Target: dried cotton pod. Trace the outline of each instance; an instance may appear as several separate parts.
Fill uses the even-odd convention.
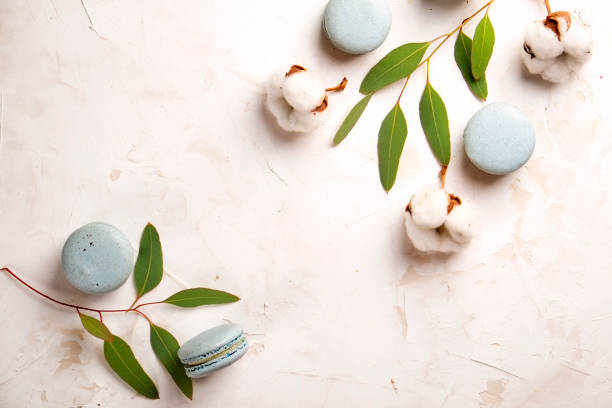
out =
[[[321,79],[315,74],[298,65],[293,65],[289,70],[275,73],[269,81],[266,87],[266,97],[265,104],[267,108],[276,119],[279,126],[286,131],[303,133],[312,131],[318,127],[327,119],[329,112],[327,91],[342,91],[347,83],[346,77],[338,86],[326,89]]]
[[[522,61],[530,73],[541,75],[544,80],[555,83],[562,83],[570,79],[572,73],[578,71],[581,67],[590,57],[592,53],[593,41],[590,27],[585,24],[577,14],[563,11],[552,13],[543,21],[538,21],[529,25],[525,34],[525,41],[523,46]]]

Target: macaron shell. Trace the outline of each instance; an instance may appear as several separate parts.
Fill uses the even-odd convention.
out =
[[[248,350],[248,343],[245,336],[241,337],[242,342],[239,347],[228,351],[217,358],[208,362],[192,367],[185,367],[185,370],[188,377],[193,378],[201,378],[209,375],[238,361]]]
[[[522,167],[530,158],[535,148],[535,130],[529,119],[518,108],[506,103],[493,103],[482,108],[470,119],[464,133],[464,145],[466,154],[472,163],[484,172],[495,175],[502,175],[510,173]]]
[[[391,12],[386,0],[330,0],[325,10],[323,22],[323,28],[326,35],[333,45],[343,51],[352,54],[364,54],[377,48],[385,41],[391,26]]]
[[[182,363],[189,364],[206,354],[214,351],[218,349],[242,335],[243,331],[239,325],[235,324],[223,324],[204,331],[182,345],[177,352],[178,356]]]
[[[118,288],[123,285],[133,271],[134,261],[133,249],[129,240],[122,232],[110,224],[96,222],[87,224],[73,232],[68,238],[62,250],[62,263],[64,272],[69,282],[79,290],[89,294],[100,294],[109,292]]]

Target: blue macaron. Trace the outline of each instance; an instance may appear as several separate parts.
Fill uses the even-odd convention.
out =
[[[64,245],[62,253],[62,263],[64,272],[69,282],[79,290],[89,294],[100,294],[112,291],[123,285],[130,275],[134,266],[133,250],[129,240],[122,232],[113,226],[105,223],[95,222],[83,226],[73,232],[68,238]]]
[[[377,48],[385,41],[391,26],[391,12],[386,0],[330,0],[325,9],[323,23],[324,32],[333,45],[337,48],[349,54],[364,54]]]
[[[204,331],[181,346],[177,353],[180,360],[185,367],[186,374],[192,378],[197,378],[204,377],[216,371],[232,364],[241,358],[246,352],[248,348],[248,343],[241,327],[235,324],[224,324]]]
[[[493,103],[483,107],[470,119],[464,132],[464,145],[466,154],[472,163],[484,172],[495,175],[502,175],[510,173],[522,167],[530,158],[535,148],[535,130],[529,118],[517,108],[507,103]]]

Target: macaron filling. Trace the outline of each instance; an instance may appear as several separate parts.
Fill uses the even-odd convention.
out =
[[[208,366],[229,357],[247,346],[246,338],[241,334],[222,346],[210,351],[193,358],[181,360],[187,370],[192,369],[204,365],[204,367]]]

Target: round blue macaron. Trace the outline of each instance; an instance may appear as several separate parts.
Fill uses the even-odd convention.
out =
[[[68,238],[63,248],[62,255],[62,263],[65,274],[69,282],[81,291],[90,294],[101,294],[115,290],[125,283],[133,269],[133,250],[129,240],[122,232],[113,226],[105,223],[96,222],[87,224],[74,231]]]
[[[226,324],[214,327],[203,332],[188,341],[180,347],[177,353],[180,360],[185,367],[186,375],[192,378],[197,378],[204,377],[216,371],[232,364],[242,357],[246,352],[248,348],[248,344],[241,327],[235,324]]]
[[[472,163],[484,172],[495,175],[502,175],[510,173],[520,168],[530,159],[535,147],[535,130],[527,116],[514,106],[506,103],[493,103],[483,107],[470,119],[464,132],[464,145],[466,154]]]
[[[378,48],[384,41],[387,36],[391,26],[391,12],[386,0],[330,0],[325,9],[323,23],[324,32],[333,45],[344,52],[352,54],[363,54]]]

